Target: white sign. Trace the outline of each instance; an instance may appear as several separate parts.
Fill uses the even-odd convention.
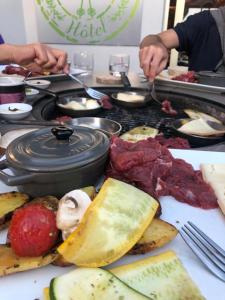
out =
[[[56,43],[88,44],[121,45],[138,45],[140,41],[142,10],[142,0],[69,0],[36,0],[36,7],[38,27],[39,42]]]

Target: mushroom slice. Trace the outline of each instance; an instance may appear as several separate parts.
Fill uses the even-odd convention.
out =
[[[73,190],[62,197],[59,202],[59,205],[56,217],[57,226],[61,231],[62,229],[62,235],[64,240],[74,231],[80,222],[85,212],[89,205],[90,205],[91,201],[90,197],[84,191],[80,190]]]

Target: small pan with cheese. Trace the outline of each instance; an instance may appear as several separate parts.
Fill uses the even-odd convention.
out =
[[[211,145],[219,143],[224,141],[225,139],[225,135],[217,130],[216,130],[211,127],[202,119],[174,119],[166,126],[168,127],[170,131],[172,131],[174,135],[187,139],[192,146],[195,147],[202,147]]]

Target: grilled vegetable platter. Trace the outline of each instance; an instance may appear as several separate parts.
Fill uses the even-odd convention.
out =
[[[9,188],[1,184],[0,207],[1,230],[0,237],[0,293],[5,300],[17,298],[26,299],[161,299],[213,299],[215,288],[222,293],[225,285],[209,273],[187,247],[178,234],[179,227],[190,219],[207,232],[221,247],[225,247],[224,240],[221,235],[221,230],[225,225],[224,217],[219,209],[202,210],[177,201],[170,196],[160,197],[162,212],[160,218],[156,217],[158,202],[148,194],[131,185],[116,179],[108,178],[97,194],[92,186],[69,192],[59,199],[49,195],[36,198],[29,197],[26,193],[11,192]],[[221,163],[223,159],[222,153],[216,154],[201,151],[172,150],[174,157],[185,159],[196,169],[200,169],[200,163]],[[29,239],[25,233],[27,227],[32,234]],[[41,230],[42,236],[36,233]],[[72,212],[76,212],[75,219]],[[40,224],[43,218],[44,224]],[[6,288],[10,285],[11,289]]]

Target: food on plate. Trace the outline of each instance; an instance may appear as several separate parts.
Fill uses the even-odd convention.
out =
[[[100,191],[88,208],[76,230],[57,248],[58,252],[64,257],[66,261],[71,262],[79,266],[83,266],[94,267],[108,265],[121,257],[130,250],[141,237],[148,226],[151,222],[158,208],[158,203],[152,197],[131,185],[125,183],[111,178],[108,178],[104,183]]]
[[[142,294],[130,287],[115,276],[109,271],[98,268],[79,268],[70,272],[52,279],[50,284],[49,295],[51,300],[64,300],[71,299],[69,300],[82,299],[89,300],[94,299],[109,300],[114,300],[118,299],[125,300],[146,300],[150,298]]]
[[[48,265],[54,261],[57,257],[57,253],[50,253],[46,255],[34,257],[21,257],[15,254],[15,253],[12,249],[12,248],[7,245],[0,245],[0,276],[4,276],[9,274],[16,273],[24,271],[42,267]]]
[[[143,101],[145,100],[145,96],[143,95],[134,94],[130,93],[121,92],[117,94],[117,99],[121,101],[132,102],[136,102]]]
[[[203,137],[219,135],[223,134],[225,133],[218,130],[213,129],[211,126],[209,126],[205,120],[201,118],[198,119],[190,120],[191,121],[187,120],[182,126],[177,129],[178,130],[186,134],[192,135],[203,136]]]
[[[126,141],[133,142],[137,142],[137,141],[146,139],[150,137],[155,137],[158,133],[158,129],[146,126],[140,126],[132,129],[121,135],[120,138]]]
[[[45,75],[46,76],[51,74],[47,71],[44,71],[40,73],[34,72],[32,72],[26,68],[21,66],[7,65],[3,71],[2,72],[2,73],[10,75],[18,75],[26,77],[29,76],[27,77],[41,76]]]
[[[183,300],[187,299],[194,300],[206,299],[201,294],[199,290],[183,266],[181,262],[174,252],[168,251],[155,256],[150,257],[122,266],[109,270],[115,275],[129,286],[147,296],[150,296],[150,299],[165,300]]]
[[[201,170],[203,175],[203,179],[211,186],[215,193],[219,205],[224,215],[225,213],[225,163],[217,164],[206,164],[206,163],[200,165]]]
[[[19,209],[14,212],[9,228],[9,235],[8,235],[11,246],[14,252],[19,256],[40,256],[46,254],[55,244],[58,237],[58,230],[56,226],[56,218],[55,213],[51,210],[47,208],[42,204],[34,203]]]
[[[69,102],[65,104],[60,103],[59,106],[60,106],[67,109],[78,110],[84,110],[95,109],[100,107],[99,103],[95,100],[91,99],[85,99],[85,101],[79,102],[74,100]]]
[[[187,71],[189,72],[173,77],[172,76],[172,80],[180,81],[184,82],[193,83],[197,83],[198,81],[196,77],[196,75],[194,71]]]
[[[158,219],[154,218],[143,234],[139,241],[129,250],[128,254],[130,255],[143,254],[159,248],[165,245],[173,240],[176,236],[178,232],[178,231],[175,226],[172,225],[167,222],[157,218]],[[68,262],[60,255],[54,260],[53,264],[59,266],[63,267],[71,265],[72,264]]]
[[[147,229],[146,229],[141,238],[134,246],[129,252],[129,254],[143,254],[149,252],[153,250],[161,247],[168,243],[175,238],[178,232],[178,230],[172,225],[160,219],[154,218]]]
[[[5,228],[8,224],[8,222],[11,218],[14,211],[16,209],[22,206],[29,201],[29,196],[26,194],[18,192],[10,192],[6,193],[0,194],[0,229],[1,229]]]
[[[75,230],[81,221],[82,218],[88,207],[91,203],[91,200],[87,193],[81,190],[75,190],[70,192],[65,195],[60,199],[56,217],[57,228],[61,230],[63,239],[64,240]]]
[[[162,105],[161,110],[166,113],[172,116],[176,116],[178,113],[172,106],[170,101],[166,99],[162,102]]]
[[[70,299],[93,299],[94,295],[98,299],[116,300],[121,299],[134,299],[132,291],[135,291],[147,297],[146,299],[169,300],[183,300],[187,299],[196,300],[201,300],[205,299],[195,284],[192,280],[175,253],[171,251],[167,251],[156,256],[149,257],[132,263],[111,269],[109,273],[105,273],[105,271],[99,268],[80,268],[58,277],[51,279],[50,288],[44,288],[44,299],[47,300],[59,299],[63,300]],[[117,293],[114,291],[111,295],[112,288],[116,288]],[[124,284],[130,289],[122,288],[119,287],[125,287]]]
[[[178,76],[184,74],[188,72],[188,67],[182,66],[174,66],[172,67],[168,67],[168,72],[169,76],[176,77],[174,76]]]
[[[219,123],[221,124],[222,122],[216,118],[208,114],[198,111],[190,109],[184,109],[184,112],[192,119],[200,119],[200,118],[204,120],[207,120]]]
[[[179,201],[183,202],[196,207],[200,207],[204,209],[210,209],[218,207],[217,199],[211,187],[203,181],[201,171],[195,171],[191,165],[181,159],[175,159],[166,147],[160,145],[156,140],[152,138],[134,143],[130,143],[119,138],[114,135],[111,139],[110,155],[110,159],[106,173],[107,176],[136,185],[140,189],[149,194],[156,199],[162,196],[170,195]]]

